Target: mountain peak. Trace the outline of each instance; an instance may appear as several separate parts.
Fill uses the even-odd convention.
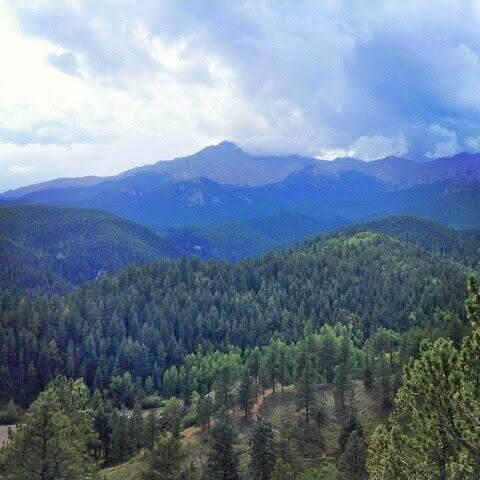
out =
[[[240,154],[238,153],[244,154],[243,150],[234,143],[230,141],[225,140],[216,145],[213,145],[206,147],[198,152],[197,154],[203,153],[207,153],[209,154],[213,153],[222,154]]]

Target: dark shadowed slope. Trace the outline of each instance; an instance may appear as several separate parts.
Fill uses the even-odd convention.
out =
[[[11,205],[1,204],[0,210],[0,285],[5,289],[16,290],[24,288],[35,291],[63,290],[81,282],[94,279],[106,271],[113,271],[126,264],[150,261],[162,256],[177,257],[180,251],[144,227],[100,211],[25,205]]]

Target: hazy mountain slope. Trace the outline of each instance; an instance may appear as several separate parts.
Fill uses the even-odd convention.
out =
[[[39,191],[57,189],[76,187],[84,187],[94,185],[106,181],[108,177],[89,176],[84,177],[72,178],[60,178],[23,187],[5,192],[3,196],[7,198],[18,199],[31,193]]]
[[[165,241],[146,228],[106,213],[97,211],[61,208],[26,205],[0,205],[0,283],[4,288],[11,289],[25,288],[39,291],[60,290],[86,280],[91,280],[106,271],[113,271],[126,264],[153,260],[161,256],[179,256],[179,250]]]
[[[459,177],[480,181],[480,154],[461,153],[454,156],[423,163],[409,160],[405,158],[391,157],[368,162],[352,158],[339,158],[333,161],[318,160],[297,155],[283,156],[258,156],[247,153],[231,142],[222,142],[217,145],[207,147],[192,155],[168,161],[161,161],[154,164],[132,169],[113,177],[90,177],[58,179],[5,192],[2,197],[18,198],[38,191],[84,188],[104,183],[100,190],[105,191],[111,190],[115,185],[115,181],[120,181],[119,186],[126,186],[121,180],[130,179],[127,183],[131,186],[145,187],[145,178],[151,176],[150,188],[157,184],[182,182],[203,177],[221,184],[257,186],[280,182],[293,173],[312,166],[316,175],[324,176],[349,171],[354,171],[373,177],[391,188],[406,188],[416,185],[441,181]]]
[[[197,225],[210,225],[240,221],[292,212],[316,218],[328,228],[367,219],[376,215],[404,214],[425,216],[459,228],[472,228],[480,225],[480,156],[476,154],[460,154],[453,157],[422,163],[394,157],[368,162],[347,158],[330,162],[294,156],[286,157],[260,157],[249,155],[231,143],[224,142],[216,146],[209,147],[191,156],[132,170],[98,183],[98,178],[88,185],[76,184],[60,184],[33,186],[23,190],[21,200],[46,204],[75,206],[101,209],[140,223],[164,228]],[[18,190],[8,195],[19,195]]]
[[[251,256],[255,256],[270,250],[277,249],[296,241],[330,230],[335,227],[333,221],[326,225],[317,219],[296,213],[285,213],[276,215],[238,222],[229,222],[217,225],[205,226],[193,226],[170,230],[165,234],[168,242],[176,245],[186,251],[204,258],[223,258],[235,260]],[[336,227],[343,224],[339,222]]]
[[[74,188],[66,190],[49,190],[31,193],[23,198],[34,202],[95,208],[107,211],[139,223],[161,227],[180,227],[192,225],[210,225],[269,216],[290,212],[314,217],[329,228],[342,224],[353,223],[379,215],[402,214],[425,216],[458,228],[472,228],[480,225],[480,182],[461,179],[422,185],[400,190],[390,190],[373,177],[354,171],[348,171],[320,176],[310,167],[291,175],[282,182],[255,187],[223,185],[204,178],[171,184],[163,182],[162,177],[149,175],[141,178],[128,178],[112,180],[104,184],[83,188]]]
[[[168,161],[161,161],[154,164],[129,170],[120,176],[127,176],[152,173],[163,175],[171,182],[184,181],[203,177],[222,184],[231,184],[255,186],[278,182],[286,178],[289,174],[315,164],[317,160],[297,155],[283,156],[256,156],[248,154],[231,142],[224,141],[217,145],[207,147],[192,155]]]
[[[430,218],[448,226],[461,229],[473,228],[480,226],[480,183],[469,179],[458,178],[432,184],[420,185],[405,190],[389,192],[379,197],[376,213],[385,215],[398,214],[416,215]]]

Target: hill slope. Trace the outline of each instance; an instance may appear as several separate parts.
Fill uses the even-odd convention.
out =
[[[161,389],[163,371],[171,365],[180,363],[187,353],[200,349],[207,351],[232,344],[242,348],[267,343],[274,331],[281,332],[288,341],[299,337],[307,320],[315,327],[328,323],[350,323],[359,341],[364,341],[379,325],[401,331],[413,326],[431,324],[438,309],[447,309],[462,315],[466,287],[464,268],[410,244],[378,233],[361,232],[309,241],[300,247],[233,264],[222,262],[202,262],[197,259],[155,262],[147,265],[129,267],[113,277],[107,276],[92,284],[86,284],[69,296],[50,299],[25,299],[20,312],[6,302],[0,316],[0,348],[13,349],[6,357],[10,359],[3,372],[6,398],[24,391],[19,383],[26,376],[15,373],[28,371],[31,357],[40,355],[47,364],[34,373],[35,385],[43,386],[54,372],[62,372],[67,364],[72,376],[84,376],[90,385],[104,384],[114,375],[127,371],[143,381],[151,375]],[[52,342],[62,348],[48,359],[42,352]],[[27,325],[30,334],[17,343],[10,343]]]
[[[157,258],[167,256],[174,257],[179,255],[178,250],[146,228],[106,213],[98,211],[25,205],[15,205],[1,204],[0,212],[0,286],[13,291],[25,288],[29,290],[42,291],[63,290],[87,280],[93,280],[106,271],[114,271],[125,264],[151,261]]]
[[[296,213],[285,213],[242,221],[221,223],[217,225],[193,226],[169,230],[164,234],[170,243],[173,243],[186,252],[206,259],[211,258],[222,258],[236,260],[248,257],[257,256],[268,251],[280,248],[308,237],[322,233],[342,224],[341,220],[336,223],[334,218],[326,224],[312,217]]]
[[[346,229],[345,232],[352,234],[356,232],[366,231],[379,232],[418,246],[430,252],[439,254],[453,261],[459,262],[475,268],[480,260],[480,236],[476,235],[476,231],[461,231],[450,228],[428,219],[420,217],[396,216],[368,222]]]

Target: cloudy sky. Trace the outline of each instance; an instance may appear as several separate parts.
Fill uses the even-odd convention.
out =
[[[327,159],[348,155],[370,160],[391,154],[420,158],[431,158],[480,149],[480,2],[471,1],[393,1],[372,3],[358,0],[301,2],[167,0],[163,1],[85,0],[43,1],[0,0],[0,190],[60,176],[107,175],[140,165],[187,154],[227,138],[254,153],[299,153]]]

